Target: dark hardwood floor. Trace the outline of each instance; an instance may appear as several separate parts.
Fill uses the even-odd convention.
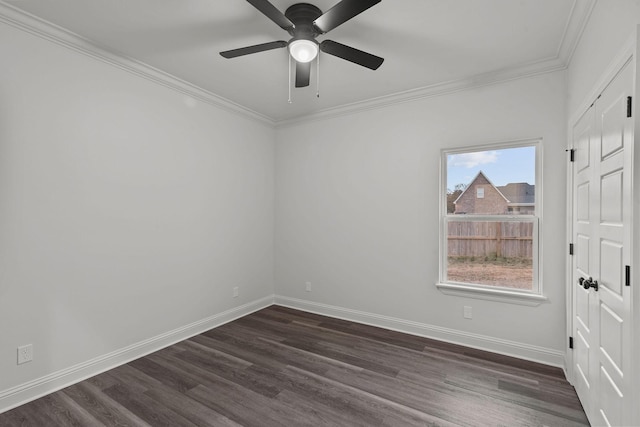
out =
[[[172,426],[419,426],[566,426],[589,425],[575,393],[560,369],[468,348],[275,306],[265,309],[17,408],[0,415],[0,426],[116,426],[133,425]]]

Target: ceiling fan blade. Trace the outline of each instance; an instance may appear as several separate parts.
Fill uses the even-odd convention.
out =
[[[309,86],[310,80],[311,62],[304,63],[296,62],[296,76],[295,87],[297,88]]]
[[[315,20],[314,23],[315,27],[323,33],[327,33],[328,32],[380,2],[382,0],[342,0]]]
[[[287,31],[293,30],[295,26],[287,17],[272,4],[267,0],[246,0],[262,13],[278,25],[283,29]]]
[[[343,59],[368,68],[374,70],[378,69],[385,59],[340,43],[330,40],[325,40],[320,45],[320,50],[326,53]]]
[[[220,55],[228,59],[237,57],[261,52],[274,49],[285,47],[287,46],[287,42],[283,41],[273,41],[275,42],[270,42],[251,46],[220,52]]]

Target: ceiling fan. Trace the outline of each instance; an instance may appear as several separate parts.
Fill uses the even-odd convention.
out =
[[[331,40],[325,40],[319,43],[315,38],[328,32],[380,2],[382,0],[342,0],[330,9],[323,13],[318,7],[307,3],[298,3],[291,6],[283,14],[272,4],[267,0],[246,0],[252,5],[275,23],[290,34],[292,38],[288,41],[276,41],[220,52],[224,58],[233,58],[279,48],[287,47],[291,56],[296,62],[295,88],[309,86],[311,63],[318,55],[318,50],[368,68],[374,70],[378,69],[383,62],[383,58]]]

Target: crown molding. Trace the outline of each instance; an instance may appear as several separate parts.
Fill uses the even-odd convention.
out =
[[[19,29],[131,73],[168,88],[192,97],[203,102],[277,128],[292,126],[305,122],[323,120],[350,114],[388,107],[395,105],[453,93],[557,71],[565,70],[570,62],[591,15],[597,0],[574,0],[571,11],[555,56],[458,80],[444,82],[322,110],[317,112],[287,119],[279,120],[255,111],[192,84],[142,62],[108,49],[72,32],[19,9],[0,0],[0,21]]]
[[[247,108],[230,100],[217,95],[170,74],[142,62],[101,46],[77,34],[40,18],[0,0],[0,22],[77,52],[84,55],[121,69],[132,74],[226,111],[273,126],[275,122],[270,117]]]
[[[562,59],[564,63],[568,66],[570,63],[588,22],[598,0],[574,0],[570,15],[566,23],[564,32],[556,56]]]
[[[439,83],[406,91],[327,109],[314,113],[293,118],[276,121],[274,126],[281,128],[292,126],[305,122],[329,119],[347,114],[388,107],[395,105],[482,87],[558,71],[566,70],[585,29],[597,0],[574,0],[570,14],[565,25],[564,31],[555,56],[548,58],[482,74],[463,79]]]
[[[480,74],[467,78],[440,83],[367,100],[322,110],[318,112],[290,119],[275,121],[275,127],[280,128],[292,126],[305,122],[323,120],[354,113],[389,107],[396,105],[473,89],[553,72],[565,70],[568,66],[559,58],[555,57],[521,65],[516,67]]]

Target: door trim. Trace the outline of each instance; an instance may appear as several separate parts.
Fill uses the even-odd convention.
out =
[[[573,235],[573,181],[574,163],[570,162],[570,152],[573,148],[573,128],[582,117],[589,109],[595,100],[613,80],[628,61],[634,61],[636,46],[636,34],[630,38],[616,58],[598,81],[597,86],[591,91],[586,99],[591,101],[583,101],[579,110],[571,116],[570,122],[568,123],[567,160],[569,164],[566,175],[567,183],[567,194],[566,203],[567,215],[566,248],[567,259],[565,271],[566,295],[566,303],[565,372],[568,380],[572,385],[574,381],[573,356],[572,349],[569,348],[569,342],[573,329],[573,296],[572,277],[573,259],[569,252],[569,245],[573,243],[572,239]],[[638,271],[640,264],[632,272],[632,281],[640,282]],[[635,114],[635,105],[634,107],[636,130],[640,124],[640,114]],[[634,142],[639,143],[638,132],[634,132]],[[640,190],[640,183],[634,183],[634,191]],[[635,263],[635,249],[631,248],[632,259]],[[640,330],[635,335],[640,346]],[[640,307],[640,302],[632,301],[632,312],[635,303]],[[637,81],[639,68],[635,66]],[[638,91],[634,81],[634,95]],[[631,228],[635,230],[632,220]],[[640,163],[634,161],[634,165]],[[639,320],[635,316],[634,321]],[[636,32],[640,35],[640,31]]]
[[[640,45],[640,24],[634,33],[623,46],[620,52],[607,68],[578,109],[570,115],[567,132],[567,162],[570,162],[569,150],[573,149],[574,127],[595,101],[629,61],[634,69],[633,93],[634,135],[634,144],[630,147],[632,158],[632,193],[634,201],[631,210],[632,219],[630,224],[632,239],[630,250],[631,268],[631,321],[633,325],[640,325],[640,292],[633,286],[640,286],[640,221],[638,207],[640,199],[640,150],[635,150],[635,145],[640,143],[640,124],[640,103],[638,103],[638,87],[637,83],[640,79],[640,67],[638,63],[637,49]],[[570,163],[566,173],[567,181],[567,197],[566,201],[567,217],[566,243],[567,257],[565,276],[566,290],[566,344],[565,371],[567,379],[571,384],[575,384],[575,375],[573,350],[569,348],[569,341],[574,329],[574,314],[573,309],[574,287],[572,282],[575,259],[569,253],[569,244],[573,243],[574,226],[573,203],[574,196],[573,185],[574,163]],[[631,374],[633,379],[632,384],[631,396],[632,401],[640,401],[640,367],[633,365]],[[640,328],[636,328],[632,333],[631,358],[640,355]],[[640,406],[636,405],[631,416],[634,422],[640,423]]]

